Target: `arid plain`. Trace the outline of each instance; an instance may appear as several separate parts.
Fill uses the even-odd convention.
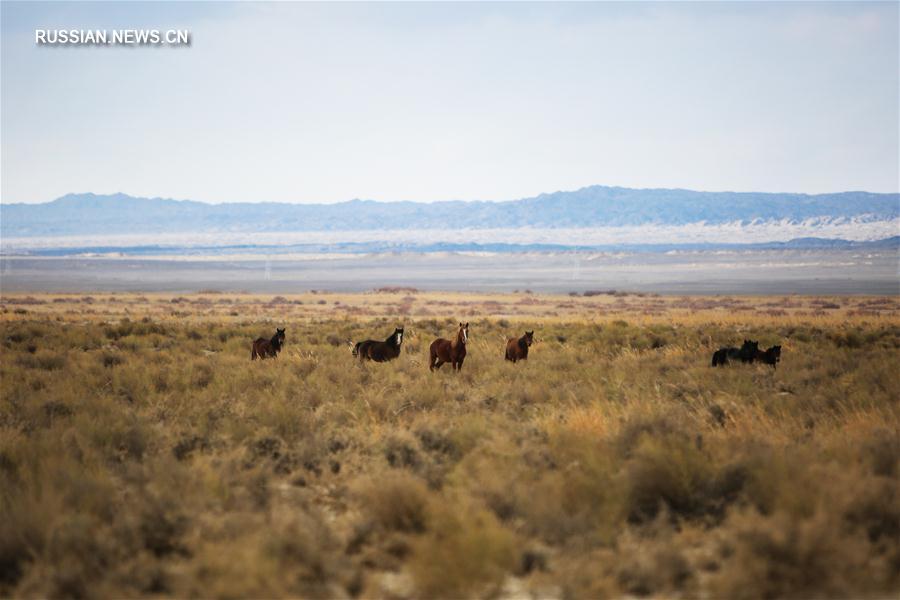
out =
[[[394,288],[359,294],[260,295],[214,292],[188,294],[2,294],[0,306],[0,597],[497,597],[583,598],[643,596],[698,598],[893,597],[900,591],[900,305],[897,296],[663,296],[604,291],[589,295],[454,294]],[[428,346],[437,336],[450,337],[460,321],[470,322],[468,355],[462,373],[427,370]],[[710,367],[713,350],[745,340],[784,347],[778,369],[759,364]],[[406,331],[400,358],[385,364],[359,363],[350,354],[350,341],[385,338],[399,325]],[[286,328],[286,347],[276,360],[250,361],[250,341],[278,328]],[[529,360],[514,365],[503,360],[505,340],[535,329]]]

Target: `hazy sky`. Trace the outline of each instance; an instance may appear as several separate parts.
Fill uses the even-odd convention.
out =
[[[468,3],[464,4],[110,3],[15,3],[2,1],[2,202],[44,202],[70,192],[124,193],[211,201],[334,202],[358,197],[385,200],[509,199],[595,184],[711,190],[818,192],[856,190],[897,192],[900,187],[900,16],[897,3]],[[37,47],[34,28],[189,28],[193,35],[191,47]]]

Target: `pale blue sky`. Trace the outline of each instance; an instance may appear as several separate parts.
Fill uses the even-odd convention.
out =
[[[358,197],[382,200],[509,199],[595,184],[713,190],[820,192],[854,190],[897,192],[900,185],[900,45],[898,3],[491,3],[442,4],[194,3],[2,3],[2,202],[44,202],[70,192],[125,193],[219,202],[245,201],[334,202]],[[190,28],[194,41],[190,48],[53,48],[34,45],[34,28]]]

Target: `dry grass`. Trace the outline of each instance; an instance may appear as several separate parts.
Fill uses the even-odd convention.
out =
[[[2,296],[0,313],[0,596],[411,597],[820,597],[897,596],[900,588],[900,302],[893,298],[680,298],[602,293],[584,296],[430,294],[401,289],[363,295],[310,294],[278,298],[212,293],[185,295]],[[762,366],[708,367],[712,348],[747,337],[785,348],[778,371]],[[463,319],[472,323],[469,355],[461,374],[427,371],[427,346]],[[351,359],[347,340],[386,336],[400,322],[407,326],[404,353],[392,364],[359,366]],[[249,362],[249,340],[274,331],[275,325],[287,327],[287,349],[278,361]],[[536,328],[530,360],[517,366],[502,361],[505,337]]]

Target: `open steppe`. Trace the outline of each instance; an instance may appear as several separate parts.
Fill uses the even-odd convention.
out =
[[[606,292],[587,295],[457,294],[391,289],[363,294],[308,293],[282,296],[210,292],[191,294],[2,294],[0,312],[0,597],[497,597],[584,598],[642,596],[698,598],[897,597],[900,582],[900,297],[812,297],[664,296]],[[427,347],[436,336],[450,337],[459,321],[470,322],[468,357],[461,373],[427,371]],[[710,368],[712,350],[747,339],[784,346],[778,369],[756,364]],[[407,329],[401,356],[388,364],[360,364],[351,357],[349,341],[385,337],[401,324]],[[250,361],[250,340],[273,334],[276,327],[286,327],[287,346],[277,360]],[[503,360],[505,339],[535,329],[529,361],[514,365]]]

